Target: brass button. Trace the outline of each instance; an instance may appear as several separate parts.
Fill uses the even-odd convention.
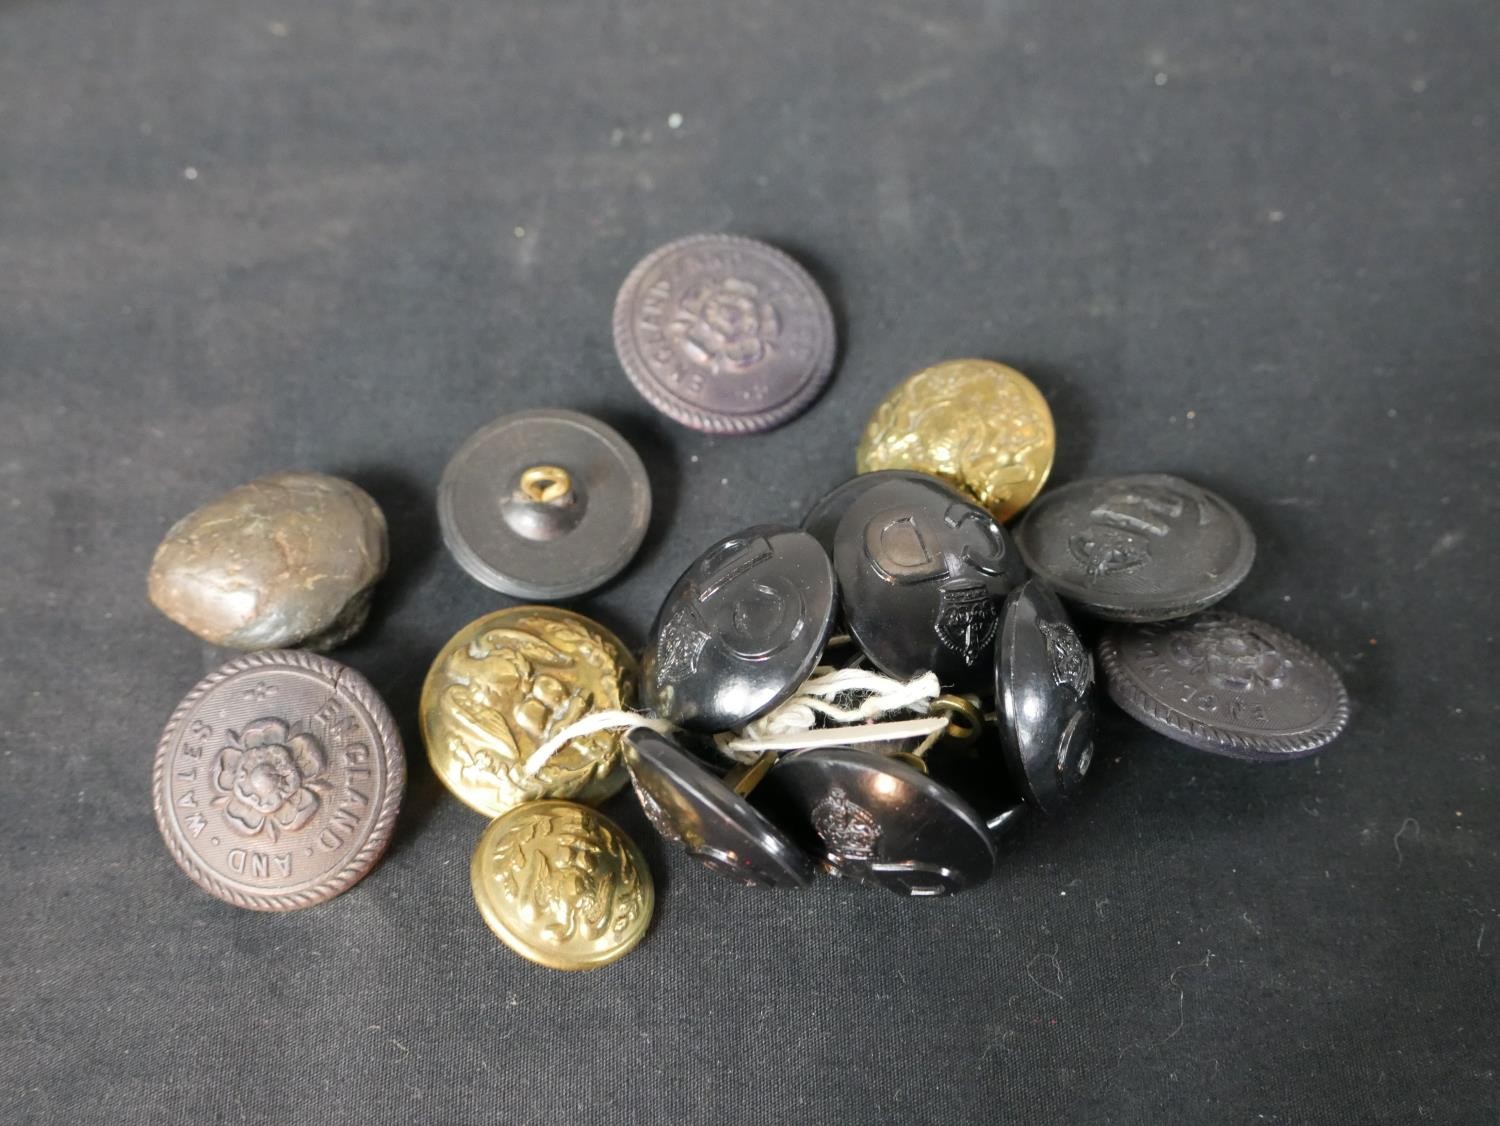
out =
[[[627,708],[634,704],[636,665],[628,650],[611,632],[582,615],[551,607],[519,606],[489,614],[462,628],[437,655],[424,683],[420,706],[422,732],[434,771],[457,798],[492,818],[522,803],[543,798],[566,798],[596,805],[615,793],[626,780],[621,758],[622,732],[610,730],[577,737],[533,770],[527,762],[537,748],[566,727],[594,711]]]
[[[585,970],[614,962],[635,947],[647,932],[654,905],[654,890],[648,867],[636,844],[612,821],[592,809],[566,801],[539,801],[517,806],[494,820],[482,835],[471,862],[471,881],[477,905],[488,926],[507,946],[531,961],[559,970]]]
[[[1000,521],[1008,520],[1031,502],[1045,484],[1055,455],[1055,428],[1049,407],[1037,387],[1018,371],[993,361],[967,359],[943,362],[914,374],[890,392],[877,408],[866,427],[857,451],[857,469],[862,473],[887,469],[915,470],[938,476],[973,496]]]

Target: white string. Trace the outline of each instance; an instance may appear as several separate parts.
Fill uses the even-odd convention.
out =
[[[716,736],[717,747],[730,757],[745,762],[768,750],[780,751],[908,738],[925,738],[946,727],[946,718],[932,717],[877,723],[868,721],[906,711],[925,713],[942,690],[936,674],[929,672],[904,682],[870,670],[856,668],[836,669],[820,665],[791,698],[737,732]],[[863,692],[864,698],[850,706],[836,701]],[[818,727],[819,716],[835,721],[836,727]]]
[[[752,761],[766,751],[783,751],[901,739],[921,739],[924,750],[948,724],[947,717],[922,715],[918,718],[869,722],[901,712],[925,713],[942,690],[936,674],[929,672],[904,682],[866,669],[819,666],[789,699],[746,727],[714,737],[719,750],[737,761]],[[535,777],[558,752],[574,740],[604,731],[643,727],[670,737],[679,729],[668,721],[625,710],[613,709],[591,713],[562,729],[532,752],[521,765],[524,774]],[[819,718],[834,720],[834,726],[819,727]],[[864,697],[855,704],[847,701],[858,693]]]
[[[575,739],[607,730],[625,730],[644,727],[663,735],[671,735],[678,729],[667,721],[624,710],[603,710],[587,715],[564,728],[550,739],[538,746],[521,766],[524,774],[534,777],[554,755]]]

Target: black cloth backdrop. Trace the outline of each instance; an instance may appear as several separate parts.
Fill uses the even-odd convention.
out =
[[[1495,1122],[1500,905],[1494,719],[1497,251],[1500,18],[1486,0],[945,2],[539,3],[366,0],[271,6],[214,0],[4,0],[0,28],[0,1122],[1296,1122]],[[801,895],[744,892],[659,846],[627,793],[609,807],[648,848],[661,895],[654,929],[635,954],[601,972],[567,976],[524,963],[491,938],[470,901],[467,861],[483,822],[444,793],[427,768],[413,720],[427,662],[456,627],[505,601],[468,580],[439,544],[433,494],[446,458],[479,423],[516,408],[567,405],[608,419],[641,450],[655,485],[656,517],[638,562],[611,587],[574,604],[639,643],[669,582],[704,545],[743,524],[792,519],[850,471],[861,423],[892,383],[930,361],[969,354],[1009,361],[1037,379],[1058,418],[1057,479],[1159,469],[1196,478],[1239,504],[1260,534],[1260,561],[1230,606],[1283,625],[1331,658],[1357,701],[1349,734],[1318,759],[1265,769],[1188,752],[1110,714],[1088,796],[1071,816],[1021,832],[992,884],[947,902],[910,902],[825,880]],[[367,486],[389,515],[394,560],[368,631],[335,654],[370,677],[404,723],[412,778],[395,845],[374,875],[333,903],[282,918],[235,910],[195,890],[159,842],[148,803],[152,747],[177,698],[224,658],[151,610],[142,587],[152,549],[170,521],[237,482],[288,466],[342,473]],[[637,397],[612,358],[609,315],[617,285],[638,257],[673,236],[720,229],[770,239],[806,262],[835,303],[844,347],[831,390],[798,422],[765,436],[710,440],[665,422]]]

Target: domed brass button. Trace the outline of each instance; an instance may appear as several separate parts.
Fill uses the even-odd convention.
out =
[[[595,805],[615,793],[626,780],[620,757],[622,734],[616,730],[573,738],[543,764],[527,764],[537,748],[577,720],[596,711],[630,707],[634,700],[637,666],[623,643],[606,629],[582,615],[551,607],[519,606],[489,614],[462,628],[437,655],[424,683],[420,706],[422,732],[434,771],[457,798],[492,818],[521,803],[544,798],[568,798]]]
[[[648,867],[637,846],[617,825],[592,809],[566,801],[539,801],[517,806],[494,820],[482,835],[471,862],[471,879],[476,903],[488,926],[506,945],[525,958],[557,970],[584,970],[607,964],[621,958],[642,940],[648,928],[654,905],[654,890]]]
[[[1037,387],[1019,371],[992,361],[967,359],[944,362],[914,374],[890,392],[871,417],[857,450],[857,469],[862,473],[887,469],[915,470],[938,476],[971,495],[999,520],[1006,521],[1024,508],[1041,490],[1051,469],[1055,451],[1055,428],[1049,407]]]

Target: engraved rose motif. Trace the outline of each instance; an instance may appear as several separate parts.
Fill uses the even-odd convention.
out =
[[[766,358],[780,334],[780,323],[775,308],[760,296],[759,288],[752,283],[731,277],[704,282],[687,291],[679,301],[677,312],[665,330],[683,355],[696,365],[708,368],[713,374],[750,369]]]
[[[1181,665],[1206,678],[1212,683],[1237,691],[1279,687],[1290,669],[1290,662],[1269,642],[1211,613],[1195,621],[1190,629],[1173,636],[1171,644],[1174,659]]]
[[[304,732],[295,733],[280,719],[267,718],[254,721],[237,734],[229,731],[230,743],[219,751],[212,765],[212,782],[219,795],[212,802],[234,831],[246,836],[265,834],[275,841],[282,832],[292,832],[306,824],[320,807],[320,796],[328,786],[321,778],[327,766],[322,746],[315,737]]]

